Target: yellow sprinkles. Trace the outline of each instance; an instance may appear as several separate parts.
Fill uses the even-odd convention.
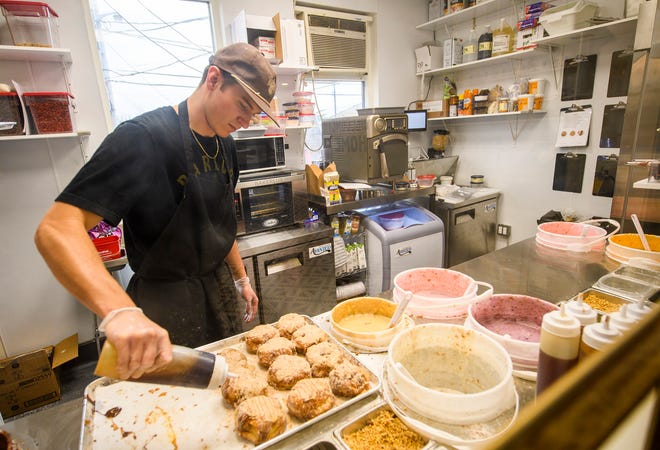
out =
[[[352,450],[372,450],[376,449],[389,450],[417,450],[421,449],[426,445],[426,441],[422,436],[411,430],[390,410],[382,410],[363,427],[358,430],[347,434],[343,436],[344,440]]]

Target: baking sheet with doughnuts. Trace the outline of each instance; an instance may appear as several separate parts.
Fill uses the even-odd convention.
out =
[[[266,442],[256,445],[240,437],[235,430],[235,409],[224,400],[220,390],[205,390],[163,385],[118,381],[102,378],[93,382],[86,388],[83,408],[81,449],[112,449],[175,448],[179,449],[220,448],[265,448],[290,436],[298,431],[322,420],[342,409],[377,392],[380,387],[380,379],[329,333],[323,331],[327,336],[327,340],[337,345],[348,360],[364,370],[368,377],[369,387],[353,398],[337,397],[335,406],[321,415],[304,422],[290,415],[286,431]],[[267,377],[267,369],[258,363],[257,355],[247,351],[245,341],[247,332],[201,347],[201,350],[217,353],[226,348],[233,348],[242,351],[260,376]],[[278,390],[269,385],[268,395],[280,400],[285,409],[289,390]],[[317,325],[310,317],[304,316],[307,323]]]

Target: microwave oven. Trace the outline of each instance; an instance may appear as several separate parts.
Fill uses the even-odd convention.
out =
[[[237,154],[238,165],[241,173],[249,173],[270,170],[281,169],[285,167],[285,140],[284,136],[260,136],[256,137],[246,137],[234,138]]]
[[[304,171],[276,171],[271,172],[252,174],[240,177],[234,191],[234,203],[238,226],[237,231],[238,235],[250,234],[291,225],[302,222],[307,218],[307,203],[301,196],[306,193],[306,185]]]

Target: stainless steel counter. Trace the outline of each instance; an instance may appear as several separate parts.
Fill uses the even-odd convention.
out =
[[[470,276],[476,280],[492,283],[495,293],[525,294],[555,303],[567,300],[591,286],[602,276],[616,269],[620,264],[606,256],[604,252],[593,252],[581,253],[556,250],[537,244],[534,237],[452,267],[452,269]]]
[[[617,268],[619,264],[610,260],[602,253],[574,253],[549,249],[537,245],[532,238],[458,265],[452,268],[479,280],[493,284],[496,293],[511,293],[531,295],[552,302],[567,300],[579,292],[589,287],[601,276]],[[2,427],[9,431],[31,436],[41,448],[78,449],[82,412],[82,398],[67,402],[63,402],[7,423]],[[360,415],[381,402],[380,396],[373,396],[360,402],[353,407],[304,430],[293,441],[288,439],[278,444],[273,448],[308,448],[327,441],[334,428]],[[521,405],[531,404],[533,400],[534,383],[516,378],[516,387],[521,396]],[[362,354],[357,357],[377,374],[381,374],[384,354]],[[316,318],[320,326],[328,328],[327,313]],[[314,448],[335,448],[325,445]]]

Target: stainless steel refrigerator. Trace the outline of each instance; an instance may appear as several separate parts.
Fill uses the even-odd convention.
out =
[[[498,202],[500,194],[496,189],[477,189],[471,197],[461,201],[436,201],[431,211],[441,219],[445,226],[445,267],[451,267],[495,250]]]
[[[319,223],[316,229],[307,229],[300,225],[295,225],[284,229],[268,231],[238,238],[237,242],[248,274],[259,298],[259,318],[248,324],[243,323],[243,332],[248,330],[259,324],[276,322],[282,315],[291,312],[312,316],[331,310],[337,304],[333,240],[333,229]],[[237,304],[243,306],[242,299]]]
[[[660,235],[660,182],[648,183],[648,166],[640,164],[647,161],[660,159],[660,12],[658,8],[658,0],[641,1],[634,43],[634,52],[621,140],[614,193],[610,216],[621,222],[623,232],[635,232],[634,226],[630,218],[631,214],[637,214],[646,233]]]

